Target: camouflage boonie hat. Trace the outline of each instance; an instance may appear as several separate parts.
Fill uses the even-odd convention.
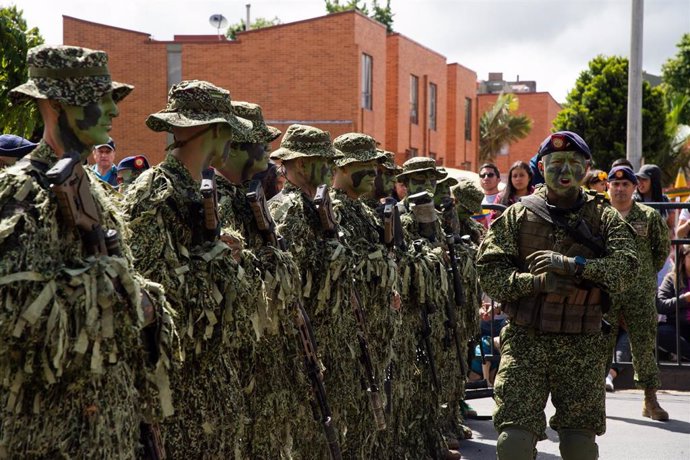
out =
[[[108,66],[108,55],[104,51],[72,46],[58,46],[40,45],[29,50],[27,54],[28,78],[27,82],[11,90],[10,95],[11,100],[16,104],[32,99],[47,99],[54,100],[73,106],[83,106],[100,101],[102,97],[112,92],[113,101],[118,102],[125,98],[132,90],[133,86],[112,81]]]
[[[419,173],[431,173],[435,174],[437,180],[443,179],[447,176],[447,172],[442,172],[437,170],[435,160],[429,157],[413,157],[405,162],[403,165],[403,172],[398,175],[396,179],[402,180],[406,178],[406,176]]]
[[[333,146],[329,132],[307,125],[293,124],[288,127],[278,149],[271,153],[270,158],[274,160],[286,161],[302,157],[324,157],[333,159],[342,157],[342,153],[336,150]]]
[[[448,187],[452,187],[458,184],[458,183],[457,179],[449,175],[447,171],[446,171],[444,167],[437,167],[436,170],[446,176],[442,179],[437,180],[437,185],[440,184],[444,184],[450,186]]]
[[[366,162],[385,159],[385,154],[376,148],[376,142],[374,138],[365,134],[359,133],[346,133],[336,138],[333,142],[334,147],[344,155],[335,161],[336,167],[342,167],[348,164],[359,162]]]
[[[402,167],[397,165],[395,162],[395,155],[393,152],[377,149],[378,152],[383,153],[385,157],[382,162],[382,166],[390,172],[398,174],[402,172]]]
[[[218,123],[226,123],[238,134],[247,135],[253,126],[251,122],[236,116],[232,107],[230,93],[226,90],[206,81],[194,80],[187,80],[172,86],[169,91],[167,104],[166,108],[149,116],[146,121],[147,126],[154,131],[159,132],[163,131],[172,132],[174,127],[191,127],[207,125]]]
[[[485,194],[480,189],[473,181],[460,178],[457,185],[451,188],[451,192],[455,199],[457,205],[465,209],[470,214],[480,214],[482,211],[481,204]]]
[[[260,144],[271,142],[280,136],[282,133],[279,129],[266,125],[263,116],[261,106],[256,104],[242,101],[232,101],[232,107],[236,116],[251,121],[253,125],[252,129],[248,134],[237,136],[232,141]]]

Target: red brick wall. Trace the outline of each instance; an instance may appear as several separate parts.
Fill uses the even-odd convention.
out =
[[[427,156],[431,153],[435,154],[437,159],[446,159],[447,93],[447,74],[445,57],[399,34],[390,34],[387,39],[388,43],[388,84],[398,86],[397,94],[388,94],[395,99],[389,99],[387,109],[387,139],[386,148],[396,153],[396,158],[399,163],[405,161],[405,149],[416,148],[419,155]],[[418,76],[418,124],[410,123],[410,87],[411,75]],[[429,128],[429,82],[437,85],[437,129],[433,130]]]
[[[447,65],[448,93],[447,118],[448,122],[447,131],[447,154],[446,165],[450,167],[459,168],[465,167],[469,170],[475,171],[478,146],[478,129],[476,83],[477,79],[476,72],[455,63]],[[465,137],[465,98],[471,99],[471,135],[468,141]],[[467,161],[470,165],[464,165]]]
[[[552,131],[553,121],[561,107],[549,93],[544,92],[515,94],[520,104],[516,113],[526,115],[533,120],[532,129],[526,138],[518,141],[510,146],[508,155],[499,155],[495,158],[495,162],[501,172],[507,172],[512,164],[517,160],[528,161],[536,152],[540,144]],[[497,99],[497,94],[483,94],[478,96],[480,116],[490,108]]]
[[[155,164],[162,159],[166,138],[164,134],[157,134],[147,128],[145,122],[148,115],[165,107],[167,95],[167,62],[166,45],[162,43],[150,42],[148,34],[92,23],[63,15],[63,44],[68,45],[75,45],[107,51],[109,55],[109,67],[114,80],[134,85],[135,89],[119,106],[120,116],[114,120],[111,135],[116,142],[117,152],[117,161],[126,156],[143,153]]]

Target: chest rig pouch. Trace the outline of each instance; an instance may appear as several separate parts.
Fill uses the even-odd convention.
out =
[[[552,250],[570,257],[581,256],[588,259],[604,256],[605,250],[600,233],[602,204],[595,198],[585,195],[576,208],[569,210],[563,215],[557,208],[549,207],[543,197],[533,196],[524,197],[521,202],[527,211],[521,223],[518,242],[519,268],[524,272],[529,271],[524,261],[526,257],[539,250]],[[507,303],[504,309],[514,323],[548,333],[580,334],[599,332],[601,325],[603,306],[608,304],[608,295],[599,287],[588,281],[582,281],[575,292],[568,296],[555,293],[544,293]]]

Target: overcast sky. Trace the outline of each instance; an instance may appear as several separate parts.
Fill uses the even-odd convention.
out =
[[[503,72],[505,79],[537,80],[537,91],[548,91],[561,103],[588,61],[599,54],[629,56],[631,0],[391,0],[395,30],[444,55],[449,63],[457,62],[476,71],[479,79],[487,79],[489,72]],[[62,44],[62,14],[104,24],[150,33],[155,40],[170,40],[174,34],[211,34],[215,31],[208,23],[209,15],[221,13],[233,23],[246,16],[245,4],[250,1],[252,17],[279,18],[284,23],[320,16],[326,14],[323,0],[255,0],[233,1],[166,0],[0,0],[2,6],[15,4],[24,10],[24,15],[30,27],[37,26],[47,43]],[[683,33],[690,32],[690,0],[645,0],[643,68],[649,73],[658,74],[663,63],[678,52],[676,46]]]

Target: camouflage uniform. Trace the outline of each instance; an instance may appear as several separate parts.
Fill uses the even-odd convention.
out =
[[[670,251],[670,242],[668,228],[664,220],[658,212],[647,206],[634,202],[625,219],[635,230],[636,252],[640,265],[633,283],[625,292],[612,296],[612,306],[606,317],[613,326],[605,359],[608,364],[611,358],[617,335],[619,319],[623,319],[629,334],[635,374],[635,383],[638,388],[660,388],[659,372],[654,353],[656,345],[657,314],[655,300],[657,285],[657,273],[663,266]]]
[[[165,303],[160,287],[141,277],[132,267],[132,255],[123,245],[120,256],[87,255],[83,240],[76,230],[69,228],[60,213],[56,196],[50,189],[46,173],[58,160],[58,154],[45,140],[27,157],[0,173],[0,296],[3,306],[0,315],[0,370],[3,384],[0,392],[4,407],[0,456],[4,458],[99,458],[130,459],[142,454],[139,444],[140,422],[161,415],[161,404],[155,401],[156,392],[160,392],[163,416],[172,412],[166,368],[169,353],[154,340],[145,350],[141,337],[144,319],[140,302],[143,289],[158,307],[162,342],[174,333],[170,319],[163,310]],[[112,94],[113,100],[121,100],[133,87],[111,82],[105,52],[73,47],[39,46],[28,51],[29,81],[11,92],[15,102],[29,98],[54,100],[64,106],[90,107],[101,113],[98,104]],[[84,178],[98,210],[98,218],[103,228],[115,230],[125,236],[127,232],[104,184],[87,167]],[[161,355],[154,370],[147,363],[147,351]],[[73,145],[65,136],[77,136],[63,127],[60,133],[65,146]],[[82,144],[81,158],[85,158],[91,148]]]
[[[444,346],[445,326],[445,308],[450,295],[443,243],[443,233],[439,220],[432,222],[437,242],[432,242],[420,235],[420,227],[408,203],[409,194],[403,203],[407,212],[400,216],[409,248],[398,263],[401,273],[401,294],[403,302],[403,315],[402,324],[396,341],[398,378],[396,389],[400,401],[394,416],[396,443],[407,459],[422,458],[430,455],[436,458],[441,456],[443,445],[442,433],[456,436],[450,414],[458,406],[448,407],[442,413],[440,404],[458,400],[460,375],[454,349]],[[431,342],[437,374],[441,389],[435,388],[432,382],[428,353],[421,338],[422,325],[421,319],[423,305],[430,311]],[[432,174],[440,179],[446,175],[436,171],[434,159],[417,157],[406,161],[398,180],[404,179],[412,173]],[[432,202],[430,210],[435,214]]]
[[[392,256],[381,241],[382,230],[373,211],[361,199],[352,199],[344,191],[336,189],[333,195],[333,208],[339,220],[339,228],[342,233],[341,238],[351,250],[356,262],[347,276],[353,276],[354,287],[360,299],[366,318],[367,340],[381,399],[384,403],[383,379],[394,352],[392,345],[401,313],[391,310],[391,296],[398,283],[397,266]],[[391,454],[390,430],[384,431],[377,431],[369,400],[364,392],[360,396],[359,422],[352,420],[348,425],[360,447],[360,458],[376,457],[381,458]],[[335,163],[338,168],[374,161],[381,161],[385,156],[376,149],[376,142],[372,137],[358,133],[347,133],[336,138],[333,143],[335,148],[344,154],[343,158],[336,159]],[[360,368],[360,375],[365,375]]]
[[[171,379],[174,390],[181,396],[175,415],[166,421],[163,432],[168,452],[176,458],[246,458],[245,418],[247,411],[234,359],[238,350],[243,350],[256,336],[249,318],[263,290],[252,273],[246,273],[235,261],[227,244],[204,235],[200,186],[187,169],[173,154],[169,154],[162,163],[143,173],[128,189],[125,205],[132,233],[129,241],[139,270],[163,284],[170,301],[176,311],[182,351]],[[170,88],[167,109],[149,116],[146,124],[155,131],[172,131],[174,127],[183,127],[227,123],[237,132],[245,131],[252,124],[233,115],[229,92],[202,81],[184,81]]]
[[[319,434],[315,430],[312,411],[309,406],[309,385],[306,380],[299,341],[294,324],[295,310],[301,287],[298,267],[290,253],[269,245],[264,241],[247,198],[248,184],[235,185],[221,175],[217,179],[220,219],[225,234],[233,234],[241,240],[245,249],[241,263],[247,272],[258,272],[263,282],[268,302],[252,313],[252,321],[261,337],[251,350],[240,350],[235,359],[246,397],[251,425],[248,429],[248,457],[254,459],[282,458],[303,459],[311,458],[311,451],[306,443]],[[240,135],[232,142],[266,144],[278,137],[282,132],[265,124],[260,107],[255,104],[233,101],[233,109],[238,116],[252,121],[254,126],[248,135]],[[253,351],[253,360],[246,359]]]
[[[494,425],[500,433],[510,428],[526,430],[541,440],[546,439],[545,430],[546,422],[543,410],[550,393],[557,412],[550,420],[551,428],[561,430],[591,432],[601,436],[605,430],[605,411],[604,370],[600,357],[605,341],[600,331],[585,333],[550,333],[519,325],[511,318],[511,322],[501,331],[501,361],[495,384],[495,396],[497,407],[494,413]],[[509,302],[537,295],[533,286],[535,275],[525,271],[524,262],[519,252],[519,239],[524,227],[533,214],[520,202],[510,207],[494,222],[479,249],[477,266],[482,288],[490,296],[503,302]],[[600,202],[595,209],[606,250],[606,257],[588,259],[581,277],[604,287],[610,292],[619,292],[627,286],[627,275],[637,264],[629,228],[614,209]],[[542,220],[544,226],[548,224],[554,251],[562,251],[573,243],[565,231]],[[569,225],[573,225],[581,213],[568,211],[563,214]],[[535,196],[546,200],[546,187],[535,190]],[[585,205],[578,209],[590,209],[591,205]],[[560,445],[563,452],[563,437]]]
[[[370,411],[361,415],[361,401],[363,397],[360,381],[359,351],[356,340],[357,329],[349,298],[352,289],[351,270],[358,261],[346,243],[324,236],[318,213],[311,198],[288,181],[282,191],[269,201],[269,208],[275,219],[278,232],[286,238],[289,250],[299,265],[302,281],[302,302],[313,326],[324,368],[325,385],[333,415],[334,424],[339,431],[341,448],[344,458],[358,458],[363,454],[359,452],[361,439],[353,439],[351,434],[357,428],[347,425],[351,423],[359,424],[362,416],[370,417]],[[333,147],[328,133],[312,127],[301,125],[293,125],[287,129],[280,148],[271,154],[271,158],[284,162],[300,157],[320,157],[333,160],[337,153]],[[318,426],[314,423],[317,438],[311,440],[313,458],[325,458],[329,455]]]
[[[470,216],[481,213],[481,202],[484,197],[483,193],[472,181],[464,179],[460,179],[458,185],[450,188],[456,203],[456,209],[458,214],[460,226],[459,235],[469,235],[473,243],[478,246],[486,234],[486,228]]]

